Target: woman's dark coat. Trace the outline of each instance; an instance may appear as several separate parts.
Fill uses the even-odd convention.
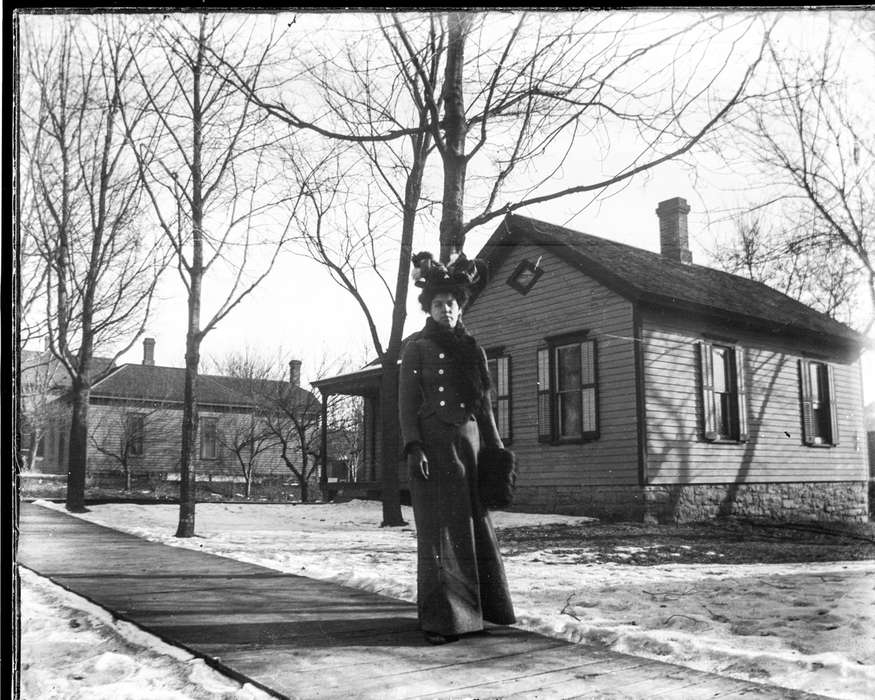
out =
[[[481,630],[484,620],[497,624],[512,624],[515,619],[498,544],[488,513],[479,502],[477,491],[477,462],[481,446],[502,446],[489,401],[485,401],[475,417],[464,399],[463,372],[447,351],[431,338],[421,335],[409,341],[403,353],[399,383],[399,415],[404,446],[420,442],[428,461],[429,477],[426,481],[417,473],[410,473],[410,485],[418,542],[418,606],[420,625],[423,630],[443,634],[459,634]],[[480,357],[485,369],[486,357],[478,347]]]

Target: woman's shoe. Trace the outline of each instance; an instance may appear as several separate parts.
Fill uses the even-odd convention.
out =
[[[424,634],[425,639],[429,644],[436,645],[440,645],[457,641],[459,640],[459,635],[445,635],[426,631]]]

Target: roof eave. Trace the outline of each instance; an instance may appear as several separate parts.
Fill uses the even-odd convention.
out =
[[[578,269],[612,291],[632,302],[642,299],[643,295],[640,289],[607,270],[601,265],[583,253],[568,246],[565,242],[556,239],[545,232],[534,235],[513,226],[512,214],[508,214],[476,256],[486,262],[491,270],[496,268],[520,241],[514,238],[525,238],[535,245],[549,249],[557,256]],[[485,287],[481,287],[469,300],[469,308]]]
[[[860,351],[866,347],[873,347],[873,342],[850,328],[843,334],[833,333],[791,323],[778,324],[773,320],[746,314],[742,314],[724,309],[666,297],[651,295],[645,300],[638,301],[643,307],[653,307],[673,311],[684,311],[710,318],[722,320],[763,332],[778,332],[809,338],[822,339],[826,337],[844,349]]]
[[[312,381],[311,385],[319,389],[321,393],[338,393],[363,396],[372,395],[378,390],[382,371],[382,366],[374,366],[365,369]]]

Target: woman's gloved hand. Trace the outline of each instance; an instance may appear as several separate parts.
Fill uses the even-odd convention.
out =
[[[421,446],[414,445],[408,450],[406,460],[409,473],[411,477],[420,478],[427,480],[429,477],[429,469],[428,460]]]

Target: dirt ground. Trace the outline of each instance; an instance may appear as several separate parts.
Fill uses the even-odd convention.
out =
[[[547,549],[550,554],[562,555],[563,560],[584,563],[602,563],[611,562],[643,566],[672,563],[710,563],[735,564],[843,561],[875,559],[875,522],[857,523],[791,523],[785,524],[729,518],[714,521],[676,525],[649,525],[634,523],[589,523],[578,525],[546,525],[535,528],[526,527],[499,529],[498,536],[503,550],[508,554],[519,554]]]

